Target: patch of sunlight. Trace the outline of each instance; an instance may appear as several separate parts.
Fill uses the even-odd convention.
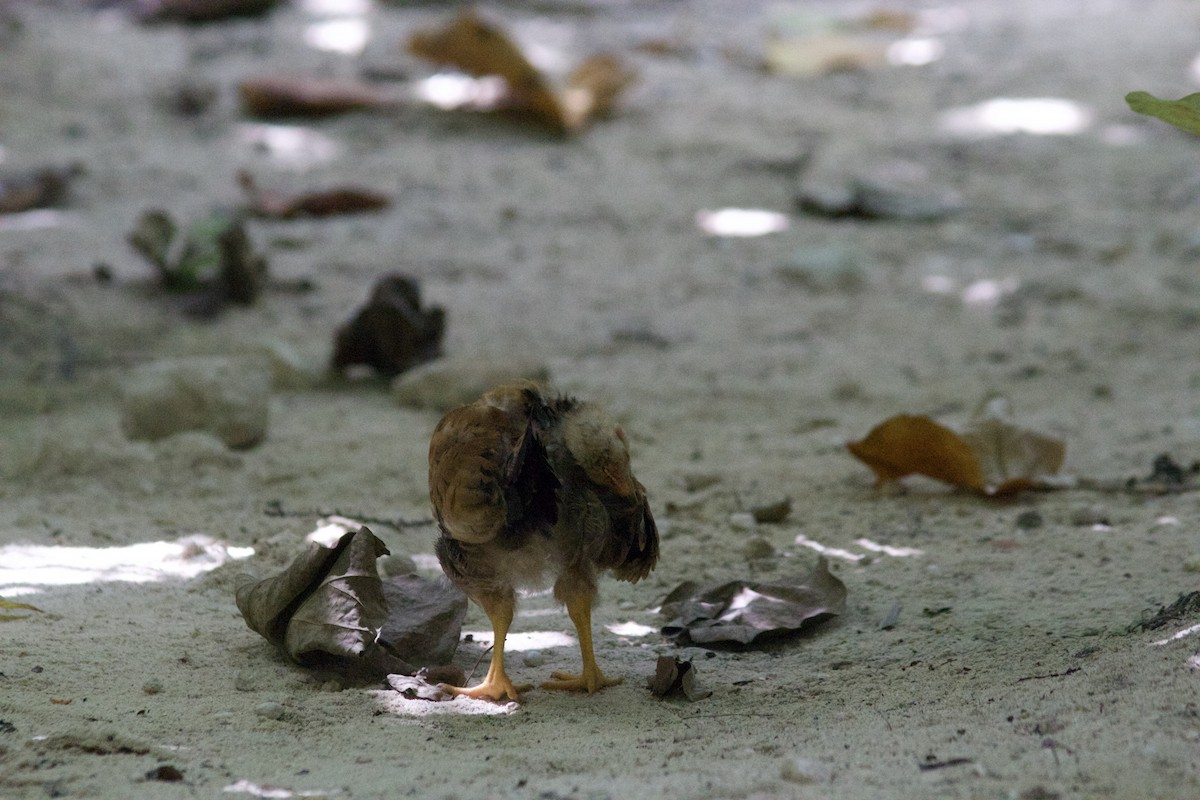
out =
[[[626,621],[626,622],[610,624],[605,626],[607,630],[619,636],[634,637],[640,637],[658,633],[659,629],[655,627],[649,626],[633,621]]]
[[[461,109],[484,111],[496,109],[508,94],[508,86],[505,80],[497,76],[474,77],[460,73],[448,72],[435,74],[417,82],[415,92],[418,99],[443,110],[457,110]]]
[[[305,167],[331,161],[339,154],[341,147],[335,140],[325,134],[306,126],[263,123],[239,123],[234,130],[238,146],[257,154],[263,154],[269,159],[284,165],[296,167]]]
[[[51,209],[35,209],[27,211],[0,215],[0,232],[6,231],[35,230],[52,228],[60,226],[65,216],[62,212]]]
[[[722,621],[730,621],[738,617],[741,610],[745,608],[755,601],[761,599],[771,602],[781,603],[782,599],[767,596],[748,588],[742,588],[730,601],[728,611],[718,618]]]
[[[1200,624],[1195,624],[1179,631],[1164,639],[1158,640],[1150,643],[1150,646],[1162,646],[1184,638],[1200,631]]]
[[[783,213],[761,209],[731,208],[725,208],[716,210],[699,210],[695,216],[695,224],[703,232],[711,236],[724,237],[755,237],[785,231],[789,226],[788,216]]]
[[[1019,280],[1010,277],[1001,280],[991,279],[981,279],[974,282],[964,288],[961,294],[961,300],[965,305],[977,308],[992,308],[1006,296],[1011,294],[1019,288]]]
[[[99,582],[153,582],[171,578],[191,578],[213,569],[229,561],[247,558],[254,553],[253,548],[230,546],[204,535],[193,535],[172,542],[160,541],[116,547],[89,547],[13,544],[0,547],[0,587],[21,586],[74,585]]]
[[[253,797],[264,798],[317,798],[337,796],[341,793],[341,789],[319,790],[294,790],[278,786],[259,784],[243,779],[224,787],[223,792],[228,793],[246,794]]]
[[[307,14],[315,16],[359,16],[366,15],[371,9],[370,0],[298,0],[298,4],[301,11]]]
[[[827,546],[815,540],[810,539],[802,534],[796,536],[795,543],[802,546],[810,548],[823,555],[853,562],[857,562],[865,558],[864,554],[852,552],[844,549]]]
[[[361,524],[355,520],[343,517],[332,516],[318,520],[317,528],[305,536],[305,541],[317,543],[330,548],[344,535],[349,532],[358,530]]]
[[[454,715],[480,715],[501,716],[510,715],[520,710],[520,704],[513,702],[500,703],[460,696],[448,701],[438,702],[405,698],[400,692],[385,690],[370,690],[386,711],[401,716],[420,717]]]
[[[890,64],[904,66],[923,66],[937,61],[944,55],[945,45],[940,39],[929,37],[910,37],[893,42],[886,49],[886,59]]]
[[[939,116],[939,128],[949,134],[966,137],[986,137],[1018,134],[1067,136],[1081,134],[1092,125],[1094,114],[1088,107],[1069,99],[1049,97],[1039,98],[1011,98],[999,97],[973,105],[949,109]]]
[[[409,555],[419,570],[441,572],[441,565],[436,555],[431,553],[418,553]]]
[[[897,547],[880,544],[866,538],[858,538],[854,543],[870,551],[896,557],[904,557],[919,556],[923,555],[923,551],[919,549],[906,547]]]
[[[516,652],[532,650],[539,650],[557,647],[576,647],[576,641],[572,636],[556,631],[510,632],[505,636],[505,652]],[[463,631],[462,636],[471,636],[475,643],[491,646],[494,642],[494,635],[492,631]]]
[[[314,22],[307,25],[303,35],[305,43],[312,48],[326,52],[332,52],[348,55],[360,55],[365,48],[370,35],[368,22],[364,19],[356,18],[338,18]]]

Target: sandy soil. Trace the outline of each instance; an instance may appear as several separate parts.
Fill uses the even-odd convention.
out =
[[[767,31],[790,7],[746,2],[487,4],[484,9],[524,36],[576,55],[607,47],[629,55],[642,74],[616,116],[565,142],[514,124],[409,105],[304,125],[316,150],[299,156],[253,143],[263,130],[239,118],[232,86],[243,75],[292,69],[352,77],[364,64],[429,74],[399,48],[408,30],[444,16],[444,6],[368,6],[371,40],[360,58],[319,52],[300,43],[314,6],[204,29],[137,26],[120,12],[84,13],[57,4],[9,6],[24,28],[0,36],[0,140],[5,168],[77,160],[87,166],[65,209],[0,219],[0,546],[0,595],[43,609],[0,625],[0,797],[481,797],[1200,798],[1200,714],[1191,637],[1157,645],[1195,618],[1130,635],[1130,623],[1198,586],[1197,495],[1060,490],[997,503],[917,480],[903,493],[880,493],[842,446],[893,413],[928,413],[959,426],[988,391],[1008,394],[1022,423],[1067,441],[1066,473],[1117,482],[1146,475],[1156,454],[1200,459],[1195,140],[1128,112],[1121,98],[1134,88],[1174,97],[1192,91],[1198,9],[1183,0],[1144,2],[911,3],[945,53],[935,62],[798,80],[757,70]],[[119,399],[130,368],[162,358],[254,352],[281,342],[315,369],[327,360],[333,332],[388,269],[418,276],[429,300],[448,308],[447,353],[540,359],[562,389],[606,402],[623,421],[664,535],[661,566],[646,584],[605,583],[596,621],[600,661],[626,683],[590,697],[532,691],[521,706],[405,701],[382,686],[349,685],[288,665],[242,623],[231,597],[236,573],[274,571],[301,550],[322,509],[409,520],[427,516],[425,449],[438,412],[401,408],[380,382],[274,392],[267,440],[235,452],[203,433],[132,443],[119,428]],[[394,195],[396,205],[378,216],[251,225],[278,278],[311,278],[311,294],[272,292],[257,306],[203,324],[186,319],[145,285],[149,271],[123,240],[140,210],[158,205],[185,219],[237,200],[236,168],[285,185],[357,182]],[[742,652],[679,648],[624,622],[658,628],[657,604],[678,581],[802,575],[816,556],[800,539],[856,555],[831,559],[849,591],[848,613],[808,636]],[[791,211],[803,156],[810,186],[873,176],[961,194],[966,210],[938,223],[823,219]],[[1076,134],[960,136],[942,128],[942,112],[999,97],[1069,98],[1091,112]],[[528,682],[577,663],[569,621],[546,595],[524,601],[513,671]],[[133,583],[109,570],[50,577],[17,557],[64,563],[71,547],[95,564],[128,544],[211,542],[161,557]],[[789,212],[788,231],[747,239],[705,237],[693,224],[696,211],[731,206]],[[658,654],[693,658],[711,697],[694,703],[655,700],[644,687]],[[218,107],[196,120],[170,115],[154,98],[183,77],[217,84]],[[391,549],[429,570],[433,529],[373,526]],[[745,509],[789,496],[795,509],[782,523],[746,529]],[[870,4],[812,3],[809,12],[861,16]],[[747,561],[747,541],[765,538],[776,555]],[[635,51],[650,38],[678,43],[667,56]],[[144,777],[163,763],[183,772],[176,784]],[[920,551],[905,557],[870,552],[861,541]],[[302,514],[284,519],[264,513],[272,500]],[[251,558],[222,564],[231,548],[256,548]],[[481,654],[477,643],[459,651],[468,669]],[[92,279],[97,263],[113,270],[110,285]],[[466,629],[487,628],[473,607]]]

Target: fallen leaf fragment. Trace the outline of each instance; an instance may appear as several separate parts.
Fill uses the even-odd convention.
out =
[[[875,473],[878,485],[895,481],[912,474],[918,474],[974,491],[983,491],[985,485],[978,458],[967,442],[956,433],[924,416],[914,415],[897,415],[874,427],[863,440],[847,443],[848,450],[867,465]]]
[[[390,197],[371,190],[345,186],[292,194],[258,187],[257,183],[250,173],[243,171],[238,174],[238,181],[246,196],[248,212],[256,216],[284,220],[307,216],[318,217],[368,212],[383,209],[391,204]]]
[[[465,594],[447,581],[430,581],[415,574],[396,576],[382,583],[382,587],[389,611],[387,619],[380,629],[380,636],[398,656],[414,667],[429,668],[449,662],[457,648],[461,628],[467,612],[468,602]]]
[[[359,81],[326,79],[295,76],[267,76],[243,80],[238,87],[242,109],[249,116],[260,118],[330,116],[358,110],[378,109],[394,105],[394,99],[373,85]]]
[[[690,701],[703,699],[711,695],[713,691],[699,689],[696,685],[696,670],[691,660],[685,661],[669,656],[661,656],[657,659],[655,674],[648,679],[648,686],[652,694],[657,697],[683,697]]]
[[[737,580],[717,585],[702,587],[691,581],[681,584],[664,599],[660,613],[670,620],[662,629],[663,635],[676,639],[678,643],[747,645],[797,632],[829,617],[841,614],[845,610],[846,589],[845,584],[828,570],[828,560],[821,556],[809,575],[797,580],[766,583]]]
[[[1137,113],[1157,118],[1185,131],[1200,136],[1200,93],[1193,93],[1176,100],[1163,100],[1143,91],[1136,91],[1127,94],[1125,99],[1130,108]]]
[[[368,303],[357,311],[354,317],[336,332],[331,368],[340,374],[353,365],[366,365],[386,376],[394,376],[418,364],[434,359],[440,354],[445,325],[444,309],[439,306],[421,308],[420,288],[415,280],[395,272],[381,277],[374,286]]]
[[[971,449],[979,462],[986,495],[1007,496],[1034,485],[1037,478],[1058,473],[1065,456],[1065,444],[1062,440],[1021,428],[1013,420],[1009,401],[1003,396],[993,396],[984,401],[961,436]]]
[[[617,97],[636,77],[636,73],[615,55],[598,55],[587,59],[574,69],[560,90],[545,75],[533,65],[517,45],[499,28],[468,9],[440,27],[415,32],[409,39],[408,48],[413,54],[438,64],[450,66],[474,77],[496,76],[504,80],[508,92],[495,106],[501,110],[525,112],[561,131],[572,132],[580,130],[592,119],[610,111]]]
[[[453,700],[456,696],[442,689],[441,684],[428,681],[424,676],[416,675],[409,676],[392,674],[387,676],[387,680],[390,686],[408,699],[419,699],[434,702]]]
[[[42,610],[34,606],[24,603],[0,599],[0,609],[24,610],[42,613]],[[29,615],[0,614],[0,621],[14,621],[28,618]]]

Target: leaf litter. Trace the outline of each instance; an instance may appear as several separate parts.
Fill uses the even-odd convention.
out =
[[[305,217],[321,217],[369,212],[385,209],[392,204],[390,198],[380,192],[353,186],[338,186],[301,192],[288,192],[272,189],[261,188],[251,173],[244,170],[238,173],[238,182],[244,193],[246,210],[252,215],[272,219],[287,220]]]
[[[660,613],[670,620],[661,629],[662,634],[681,644],[705,644],[754,645],[806,629],[845,610],[846,590],[844,583],[829,571],[827,558],[820,557],[809,575],[792,581],[764,582],[735,580],[720,584],[702,586],[693,581],[686,581],[670,592],[661,605]]]
[[[559,86],[536,67],[517,44],[497,26],[485,20],[471,10],[465,10],[440,27],[417,31],[409,38],[408,47],[411,53],[434,63],[452,67],[476,78],[497,77],[503,80],[504,90],[491,107],[498,110],[526,115],[564,133],[579,132],[592,120],[610,112],[619,96],[636,78],[636,72],[615,54],[596,54],[580,62]]]
[[[432,583],[413,575],[404,576],[397,586],[389,587],[379,576],[375,560],[389,551],[366,526],[342,535],[332,548],[314,543],[281,573],[261,580],[248,575],[239,576],[235,593],[237,605],[248,627],[260,634],[294,662],[303,666],[346,669],[373,675],[413,674],[415,664],[434,664],[452,657],[467,607],[466,597],[447,586]]]
[[[662,698],[681,697],[693,702],[710,696],[712,691],[699,688],[696,683],[697,670],[690,659],[686,661],[670,656],[660,656],[657,660],[655,674],[648,678],[648,687],[654,696]]]
[[[889,418],[875,427],[863,439],[847,443],[848,450],[871,469],[879,486],[895,482],[909,475],[917,474],[986,496],[1004,497],[1045,484],[1045,479],[1058,473],[1065,456],[1065,443],[1057,438],[1022,428],[1014,421],[1008,399],[998,395],[986,398],[976,411],[964,432],[960,434],[924,416],[903,414]]]

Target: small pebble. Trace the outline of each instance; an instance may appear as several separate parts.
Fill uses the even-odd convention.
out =
[[[1036,511],[1031,510],[1023,512],[1016,517],[1016,528],[1023,530],[1028,530],[1038,528],[1042,526],[1044,521],[1042,515]]]
[[[534,668],[543,666],[546,662],[546,658],[543,652],[538,650],[531,650],[523,653],[522,660],[525,666]]]
[[[773,557],[777,554],[774,546],[767,540],[761,537],[756,536],[748,540],[743,548],[743,556],[748,560],[753,560]]]
[[[237,691],[253,691],[260,688],[256,670],[244,668],[239,670],[235,675],[234,680],[234,686]]]
[[[730,515],[729,520],[730,525],[736,530],[747,531],[756,529],[756,522],[754,516],[748,512],[738,512]]]
[[[272,701],[257,704],[254,709],[254,713],[259,716],[268,719],[279,720],[283,719],[286,714],[286,710],[282,704]]]
[[[832,774],[830,768],[823,764],[801,757],[793,757],[784,761],[781,767],[780,775],[785,780],[796,783],[809,783],[826,782],[832,779]]]
[[[143,692],[148,695],[155,695],[161,693],[164,687],[161,681],[154,679],[150,679],[145,682],[142,687]]]
[[[1072,525],[1079,526],[1090,526],[1100,524],[1110,524],[1106,507],[1099,504],[1086,503],[1074,505],[1071,509],[1069,518]]]

